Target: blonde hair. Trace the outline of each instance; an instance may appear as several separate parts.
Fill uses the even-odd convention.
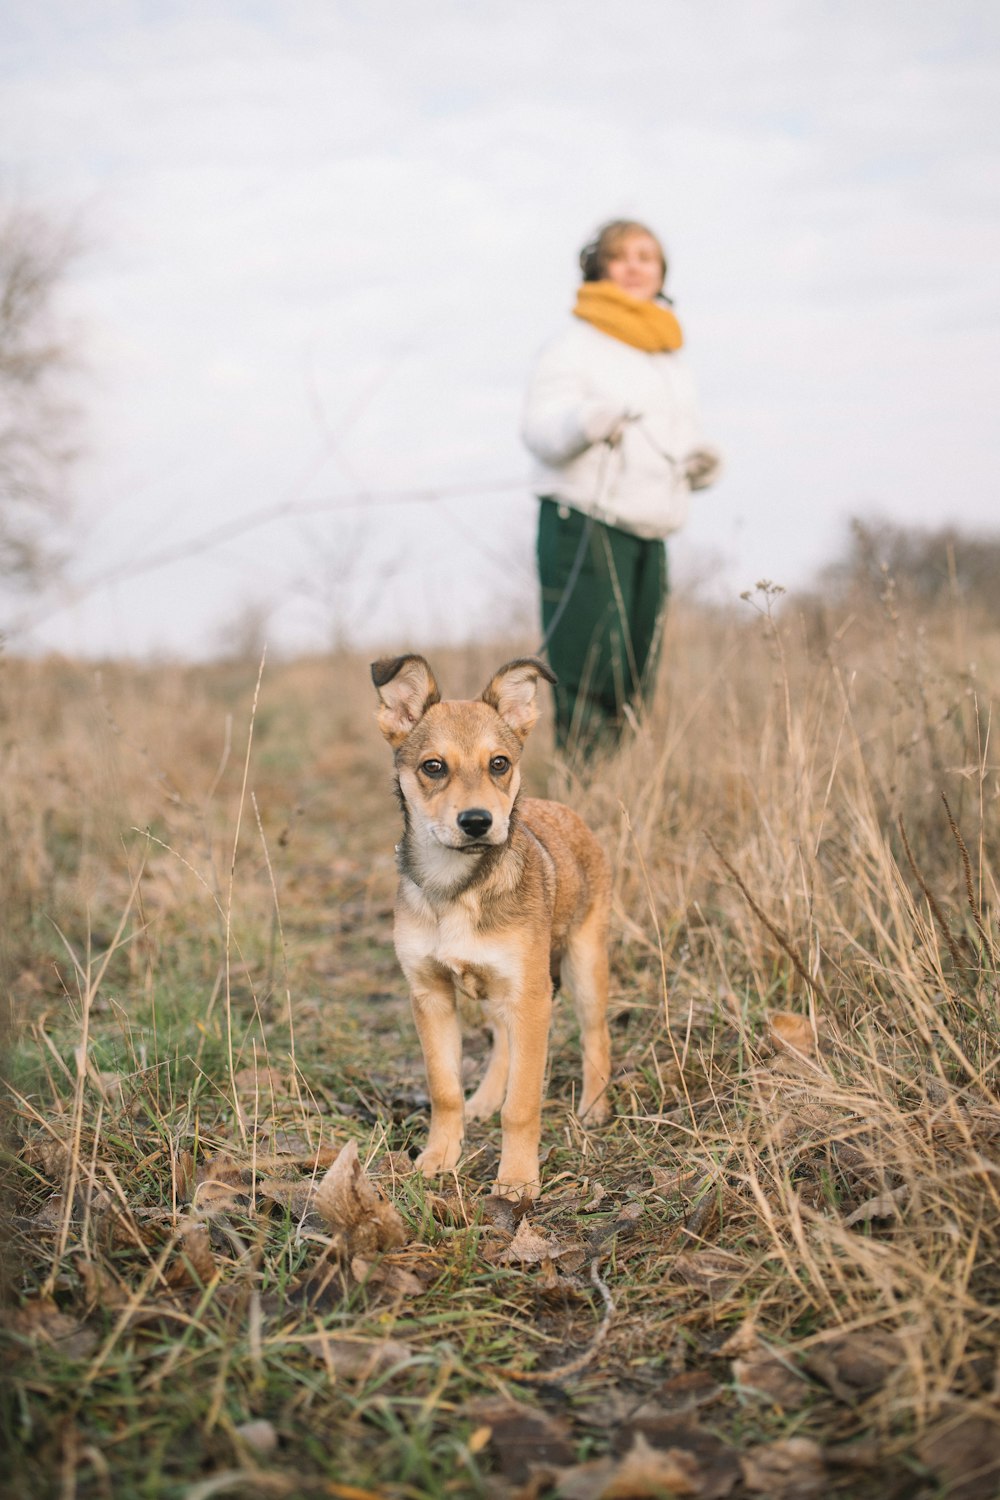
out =
[[[618,219],[606,223],[600,227],[596,234],[580,251],[579,260],[584,282],[589,282],[606,279],[607,265],[619,248],[624,239],[633,234],[639,233],[648,236],[655,244],[659,253],[663,274],[661,285],[665,282],[668,266],[666,255],[661,242],[656,234],[644,224],[638,221]]]

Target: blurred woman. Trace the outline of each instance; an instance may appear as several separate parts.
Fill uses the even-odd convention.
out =
[[[556,677],[556,735],[559,748],[589,751],[616,744],[625,724],[648,697],[653,685],[667,593],[666,537],[686,520],[691,491],[711,484],[718,474],[719,456],[704,442],[692,380],[681,354],[682,331],[663,290],[668,265],[662,245],[649,228],[632,220],[608,222],[579,255],[583,279],[569,323],[542,351],[529,381],[523,423],[523,439],[538,461],[537,490],[540,501],[538,556],[546,650]]]

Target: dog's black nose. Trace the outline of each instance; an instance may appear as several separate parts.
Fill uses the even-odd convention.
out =
[[[460,812],[457,816],[457,822],[461,830],[471,838],[480,838],[487,833],[492,824],[492,816],[489,811],[479,808],[472,808]]]

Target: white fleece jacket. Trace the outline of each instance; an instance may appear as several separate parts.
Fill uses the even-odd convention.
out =
[[[538,461],[534,482],[537,494],[550,495],[576,509],[645,538],[664,537],[681,526],[689,513],[690,487],[683,465],[694,450],[705,449],[693,381],[679,353],[645,353],[573,316],[568,326],[543,348],[529,380],[521,436]],[[605,441],[620,426],[620,436],[612,442]]]

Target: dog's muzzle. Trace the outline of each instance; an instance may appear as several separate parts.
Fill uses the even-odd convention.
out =
[[[491,813],[485,809],[479,808],[465,809],[457,815],[457,823],[462,832],[472,839],[480,839],[488,832],[494,822]]]

